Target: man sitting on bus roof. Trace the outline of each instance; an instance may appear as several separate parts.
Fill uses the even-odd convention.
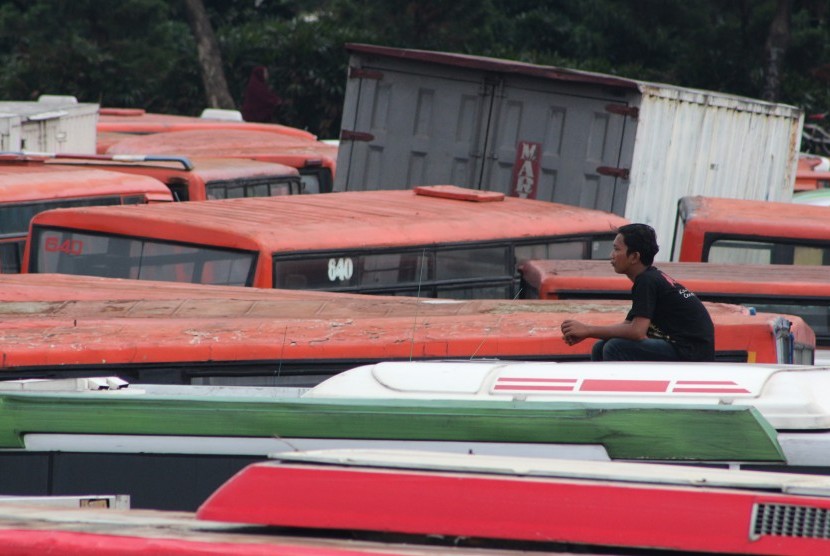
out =
[[[618,228],[611,254],[611,263],[616,273],[627,275],[632,282],[632,307],[624,322],[612,325],[590,325],[574,320],[565,320],[561,326],[565,343],[573,345],[587,338],[599,338],[592,350],[592,361],[714,361],[714,326],[708,311],[696,295],[652,265],[655,256],[659,250],[654,229],[646,224],[628,224]]]

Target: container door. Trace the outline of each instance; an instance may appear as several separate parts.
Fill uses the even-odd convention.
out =
[[[492,102],[492,86],[483,83],[476,73],[464,74],[430,67],[422,73],[417,69],[405,71],[390,66],[352,68],[348,79],[339,150],[335,191],[353,190],[399,189],[428,184],[449,184],[475,188],[480,178],[483,136]]]
[[[558,202],[624,214],[628,186],[627,173],[632,158],[635,128],[634,121],[627,113],[629,103],[617,96],[602,97],[595,89],[588,92],[569,90],[567,83],[552,86],[549,82],[512,77],[506,80],[494,103],[493,120],[487,142],[481,188],[498,190],[511,195]]]

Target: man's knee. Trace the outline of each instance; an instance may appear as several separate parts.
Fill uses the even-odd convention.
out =
[[[599,340],[592,346],[591,359],[593,361],[604,361],[603,351],[606,340]]]
[[[630,341],[617,338],[612,338],[605,342],[602,348],[602,361],[624,361],[629,359],[626,347],[630,345]]]

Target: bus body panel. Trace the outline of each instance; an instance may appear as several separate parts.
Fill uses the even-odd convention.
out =
[[[811,248],[822,250],[824,254],[819,261],[799,263],[804,264],[828,264],[826,254],[830,241],[830,228],[827,224],[829,211],[826,207],[778,202],[696,196],[681,198],[678,203],[676,224],[677,238],[672,248],[672,260],[686,262],[707,262],[711,260],[710,250],[713,242],[719,240],[725,241],[732,240],[759,243],[779,243],[799,246],[805,251]],[[767,261],[749,260],[719,261],[747,263]],[[793,264],[784,262],[777,264]]]
[[[336,169],[338,147],[325,142],[259,131],[227,130],[220,133],[210,130],[195,129],[184,131],[175,131],[145,135],[138,135],[118,141],[107,150],[107,154],[151,154],[244,158],[283,164],[297,168],[301,174],[314,172],[324,167],[329,173],[315,185],[309,183],[309,193],[331,192]]]
[[[8,377],[118,374],[141,377],[142,366],[162,369],[154,378],[168,382],[188,382],[193,377],[222,376],[240,381],[256,379],[279,383],[297,380],[307,385],[350,366],[383,360],[501,358],[556,360],[588,360],[592,341],[569,346],[562,340],[561,321],[576,317],[593,324],[610,324],[623,320],[631,303],[622,300],[570,301],[469,300],[456,301],[192,285],[41,274],[0,277],[0,314],[6,324],[0,332],[3,348],[2,374]],[[716,327],[716,348],[719,360],[774,363],[791,361],[791,344],[778,338],[781,315],[762,313],[752,315],[740,306],[706,303]],[[792,345],[815,347],[815,337],[800,317],[786,317],[792,325],[782,332],[792,336]],[[218,366],[235,367],[225,372]]]
[[[38,213],[52,208],[103,205],[146,203],[166,203],[173,200],[170,192],[164,184],[154,178],[143,176],[130,176],[98,169],[68,168],[49,168],[39,163],[32,164],[4,159],[0,164],[0,257],[2,273],[16,273],[21,271],[27,234],[31,218]]]
[[[473,278],[483,287],[491,277],[491,269],[501,269],[493,278],[506,291],[488,297],[512,297],[517,281],[514,258],[526,259],[531,252],[578,258],[603,256],[616,227],[627,222],[613,214],[578,207],[507,197],[495,203],[459,200],[433,194],[446,192],[447,187],[433,186],[416,190],[347,192],[322,195],[220,200],[208,203],[182,203],[163,211],[161,205],[134,210],[109,210],[80,209],[40,215],[31,230],[37,244],[29,252],[27,268],[30,272],[61,272],[102,275],[90,269],[101,262],[94,250],[114,249],[109,245],[122,241],[137,252],[140,245],[153,245],[155,249],[192,250],[192,258],[214,250],[204,257],[235,258],[218,252],[223,250],[256,255],[258,263],[253,281],[233,284],[261,287],[305,287],[274,282],[273,266],[300,260],[302,268],[284,272],[286,280],[303,272],[316,272],[323,282],[319,289],[334,289],[340,284],[350,284],[354,268],[339,273],[333,266],[353,264],[352,258],[366,257],[366,275],[388,281],[376,293],[396,291],[398,277],[385,277],[377,265],[390,265],[389,258],[407,256],[414,263],[438,250],[444,253],[439,271],[430,261],[430,280],[440,281],[440,271],[446,284],[462,286]],[[128,275],[126,267],[105,275],[117,277],[137,277],[136,259],[128,256],[121,263],[131,267]],[[422,277],[414,267],[399,280],[408,281],[405,292],[414,292]],[[70,251],[54,248],[68,243],[91,247]],[[198,278],[194,271],[191,280],[209,283],[229,283]],[[373,287],[371,283],[348,287],[368,291]],[[145,266],[154,265],[152,258],[143,258]],[[114,255],[125,257],[123,246]],[[488,259],[474,259],[480,252]]]
[[[755,308],[760,311],[790,313],[800,316],[815,331],[818,346],[830,346],[830,267],[791,265],[784,270],[778,265],[743,265],[714,263],[662,262],[655,265],[704,301],[733,303]],[[616,274],[608,263],[599,261],[538,260],[525,262],[521,267],[522,287],[525,298],[554,299],[582,299],[601,298],[630,299],[632,282],[623,275]]]
[[[265,180],[273,184],[285,184],[279,191],[285,190],[285,194],[299,193],[300,174],[297,170],[289,165],[236,158],[190,158],[193,168],[189,170],[182,167],[182,163],[174,162],[154,161],[142,163],[94,160],[66,159],[57,155],[56,160],[46,161],[48,165],[86,166],[129,174],[150,176],[163,182],[175,192],[180,183],[186,185],[186,199],[176,199],[194,201],[228,197],[227,192],[224,197],[209,193],[211,189],[219,188],[224,182],[234,188],[253,189]],[[269,196],[250,194],[247,190],[242,196]]]
[[[316,136],[304,130],[274,123],[264,123],[239,121],[147,112],[142,109],[123,109],[103,107],[98,110],[97,132],[115,132],[133,134],[146,134],[173,131],[200,130],[248,130],[264,132],[311,140],[315,140]]]

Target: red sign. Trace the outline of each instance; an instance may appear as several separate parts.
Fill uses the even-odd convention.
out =
[[[511,194],[513,196],[522,198],[537,199],[537,189],[540,169],[540,160],[542,149],[542,143],[519,141],[516,150],[516,158],[514,163]]]

